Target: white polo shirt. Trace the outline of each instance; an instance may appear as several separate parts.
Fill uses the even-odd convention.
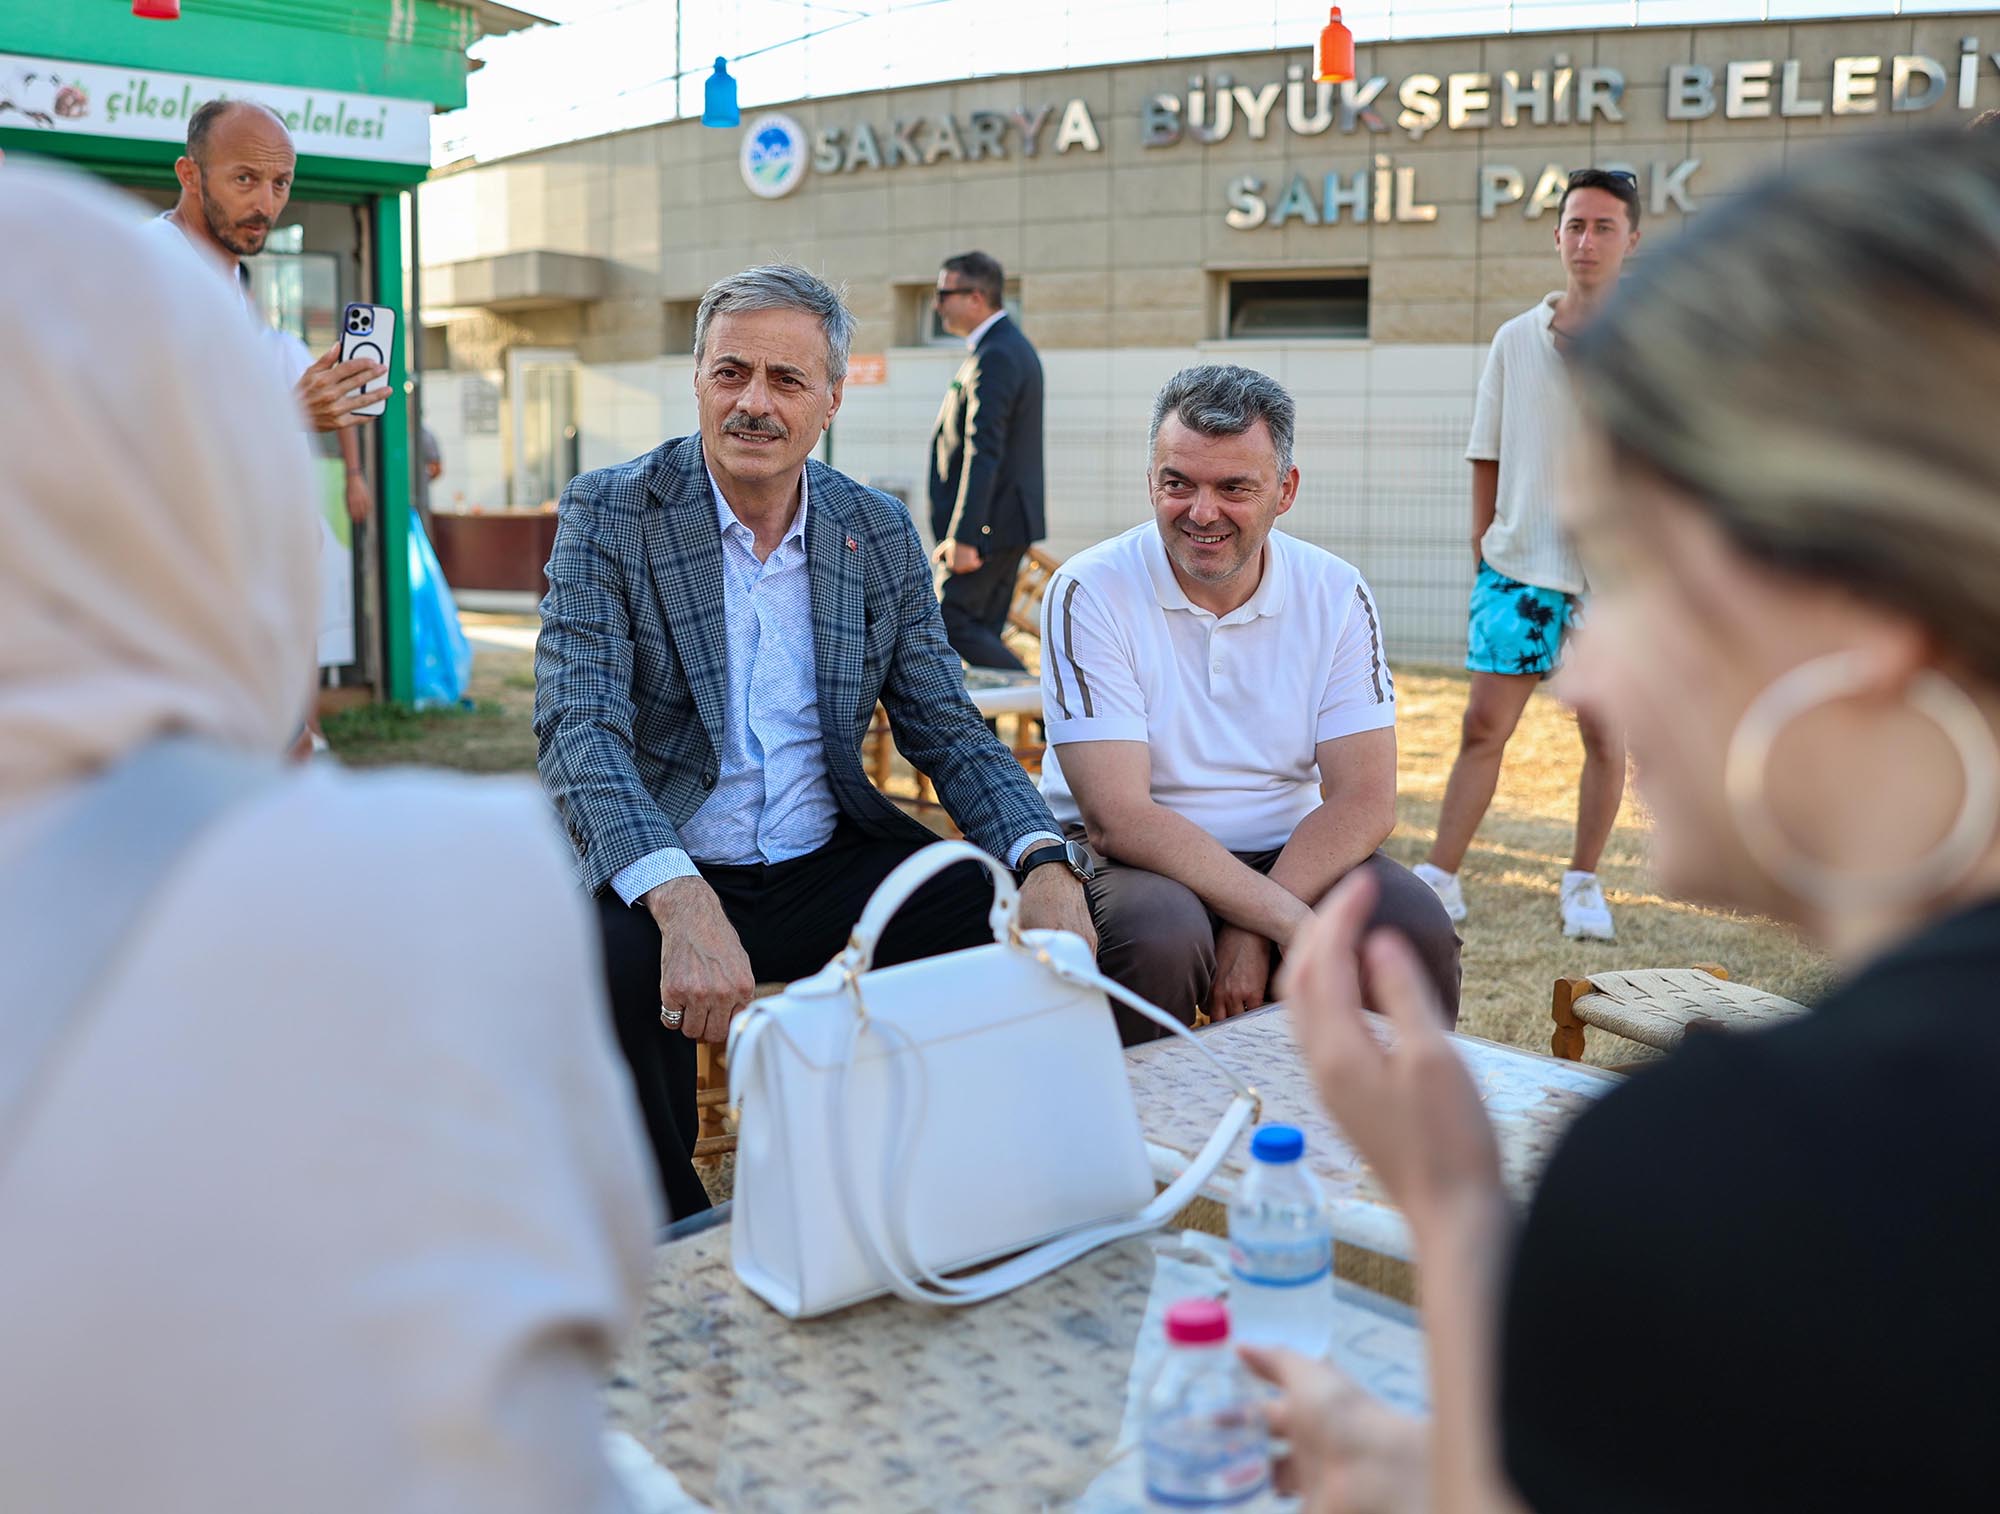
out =
[[[1234,852],[1279,849],[1320,801],[1317,744],[1395,724],[1395,696],[1375,604],[1357,569],[1329,552],[1275,530],[1268,536],[1263,577],[1252,599],[1222,618],[1192,604],[1174,576],[1157,526],[1151,520],[1072,557],[1051,579],[1043,600],[1041,679],[1048,739],[1040,788],[1059,823],[1082,819],[1061,768],[1060,749],[1069,742],[1144,741],[1150,748],[1152,800],[1200,826]]]
[[[1584,570],[1557,517],[1557,491],[1565,448],[1577,427],[1566,364],[1556,347],[1551,327],[1561,293],[1551,293],[1535,306],[1504,324],[1495,335],[1478,389],[1467,460],[1499,461],[1496,516],[1481,540],[1481,557],[1499,573],[1523,583],[1571,594],[1586,592]]]

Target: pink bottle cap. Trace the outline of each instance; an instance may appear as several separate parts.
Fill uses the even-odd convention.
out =
[[[1165,1322],[1167,1338],[1171,1343],[1183,1345],[1203,1345],[1224,1342],[1229,1338],[1229,1318],[1226,1306],[1218,1300],[1198,1299],[1184,1301],[1169,1307]]]

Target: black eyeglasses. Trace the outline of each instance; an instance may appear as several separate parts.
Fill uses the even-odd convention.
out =
[[[1592,175],[1599,175],[1621,181],[1630,186],[1637,188],[1637,178],[1633,172],[1620,169],[1607,169],[1583,168],[1571,172],[1568,177],[1568,184],[1575,187],[1580,180]]]
[[[938,286],[934,292],[934,302],[941,302],[953,296],[975,293],[978,291],[972,286]]]

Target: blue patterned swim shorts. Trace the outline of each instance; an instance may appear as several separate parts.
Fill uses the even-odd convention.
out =
[[[1481,561],[1470,597],[1467,668],[1475,672],[1548,676],[1559,666],[1563,639],[1580,614],[1580,598],[1559,591],[1523,584],[1507,577]]]

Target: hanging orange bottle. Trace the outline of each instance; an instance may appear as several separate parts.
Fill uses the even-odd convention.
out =
[[[1352,32],[1342,23],[1340,7],[1330,7],[1330,21],[1320,34],[1317,53],[1316,77],[1318,81],[1336,83],[1350,81],[1355,77],[1354,43]]]

